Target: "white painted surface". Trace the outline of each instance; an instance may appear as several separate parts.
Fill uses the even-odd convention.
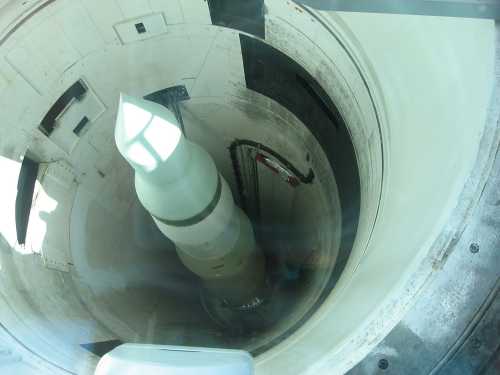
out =
[[[210,25],[211,21],[207,1],[201,0],[179,0],[182,8],[182,12],[184,16],[184,21],[188,24],[193,24]]]
[[[355,362],[345,360],[351,355],[359,360],[369,350],[371,337],[379,341],[397,320],[394,316],[402,317],[407,306],[401,303],[386,314],[386,325],[370,326],[370,332],[366,328],[369,322],[381,313],[382,302],[406,294],[401,288],[426,256],[455,206],[476,158],[493,84],[494,38],[493,22],[461,19],[428,17],[350,14],[334,15],[324,17],[346,37],[350,47],[362,51],[365,62],[377,77],[387,116],[384,138],[385,156],[385,176],[382,206],[378,216],[376,226],[366,249],[359,246],[364,237],[358,235],[350,264],[354,272],[349,275],[349,267],[324,306],[291,340],[263,355],[263,361],[256,366],[265,373],[272,373],[286,366],[310,373],[343,373]],[[336,346],[334,350],[322,351],[323,345],[334,342]],[[315,363],[307,369],[305,363]]]
[[[116,0],[117,4],[121,10],[125,18],[129,19],[151,13],[151,8],[148,1],[140,0]]]
[[[131,43],[152,38],[167,32],[167,26],[162,14],[154,14],[140,17],[125,22],[119,23],[114,26],[120,39],[124,44]],[[145,32],[139,32],[136,25],[143,25]]]
[[[89,85],[84,82],[87,88],[86,92],[81,100],[72,100],[55,121],[55,127],[50,136],[51,141],[54,143],[68,154],[72,152],[82,137],[106,110],[103,104]],[[85,126],[78,135],[74,131],[77,126],[86,116],[88,120]]]
[[[115,1],[90,0],[86,0],[81,2],[85,8],[102,39],[108,44],[120,44],[120,41],[113,26],[114,25],[125,20],[125,16],[120,8]]]
[[[87,1],[64,8],[55,14],[52,21],[58,24],[64,34],[81,56],[85,56],[93,52],[99,51],[105,46],[105,40],[98,30],[94,21],[84,7],[84,5]]]
[[[190,347],[125,344],[116,348],[101,359],[96,370],[96,375],[113,375],[119,373],[140,374],[145,372],[154,375],[183,375],[188,374],[211,375],[254,375],[253,359],[250,354],[243,351]]]
[[[168,1],[158,0],[149,0],[149,3],[153,12],[163,12],[163,15],[168,25],[183,23],[184,21],[184,16],[183,11],[181,5],[182,0],[172,0]]]

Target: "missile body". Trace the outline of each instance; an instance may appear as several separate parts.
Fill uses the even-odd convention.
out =
[[[251,223],[243,211],[234,204],[232,193],[227,183],[219,173],[211,156],[201,147],[185,138],[173,113],[161,105],[121,94],[115,132],[115,140],[119,151],[135,171],[135,188],[139,199],[163,234],[175,243],[178,254],[185,266],[200,277],[208,291],[222,299],[229,305],[237,308],[248,304],[257,296],[264,283],[264,258],[256,243]]]

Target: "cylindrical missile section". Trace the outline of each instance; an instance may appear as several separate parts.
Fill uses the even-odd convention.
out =
[[[199,276],[210,293],[236,308],[250,304],[258,296],[264,285],[264,258],[256,243],[251,223],[243,211],[234,204],[232,193],[227,183],[219,173],[211,156],[201,147],[185,138],[173,113],[159,104],[121,94],[115,132],[115,140],[119,151],[135,171],[135,186],[138,198],[151,215],[159,229],[175,244],[179,256],[186,267]]]

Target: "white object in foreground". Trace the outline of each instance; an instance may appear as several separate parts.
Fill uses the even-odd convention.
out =
[[[219,349],[188,347],[153,345],[141,344],[124,344],[114,349],[102,357],[95,371],[95,375],[167,375],[254,375],[254,368],[253,359],[250,354],[244,351]]]

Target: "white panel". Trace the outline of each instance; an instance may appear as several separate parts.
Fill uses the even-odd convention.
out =
[[[167,0],[169,1],[161,0],[149,0],[152,12],[163,12],[165,20],[167,24],[176,24],[184,22],[184,17],[181,6],[178,0]]]
[[[55,73],[45,59],[35,53],[33,53],[27,45],[21,44],[7,54],[6,60],[15,71],[35,90],[39,93],[43,93],[47,80],[55,80]]]
[[[162,14],[154,14],[147,16],[141,17],[122,23],[115,25],[115,28],[122,42],[125,44],[148,39],[162,34],[167,32],[167,26],[163,17]],[[143,24],[147,32],[141,33],[138,32],[135,25],[141,23]]]
[[[30,214],[26,243],[26,247],[34,253],[41,253],[44,263],[47,267],[64,271],[68,271],[71,262],[69,246],[69,220],[76,187],[75,177],[69,165],[63,162],[57,162],[49,165],[42,179],[41,184],[37,182],[34,201]]]
[[[147,14],[151,13],[152,11],[148,0],[115,0],[122,11],[126,19],[133,18]],[[168,2],[172,0],[167,0],[164,2]]]
[[[51,20],[47,20],[36,28],[7,55],[7,60],[13,68],[20,74],[39,92],[43,92],[45,88],[58,78],[66,69],[79,60],[80,56],[78,52],[67,39],[59,25]]]
[[[44,162],[50,162],[66,158],[67,156],[66,152],[58,145],[53,142],[49,139],[37,128],[27,131],[26,130],[25,135],[27,138],[27,145],[29,146],[29,150],[40,160]]]
[[[72,152],[77,143],[83,135],[98,118],[104,113],[105,109],[104,105],[87,84],[88,90],[84,97],[81,101],[74,100],[56,120],[56,127],[50,136],[50,140],[68,153],[68,154]],[[83,118],[85,116],[90,120],[80,135],[76,135],[73,131],[77,125]]]
[[[52,68],[56,71],[58,75],[62,74],[66,68],[67,68],[77,61],[81,57],[77,51],[72,45],[63,32],[60,26],[51,19],[49,19],[34,30],[26,41],[27,45],[30,47],[31,51],[37,50],[45,58]]]
[[[66,117],[62,119],[62,121],[58,122],[57,126],[51,134],[50,136],[50,140],[62,149],[68,154],[70,154],[76,145],[80,138],[73,132],[73,130],[80,120],[72,121],[75,116],[70,115],[75,111],[67,111],[70,113],[69,120]]]
[[[114,1],[90,0],[80,0],[82,5],[86,8],[90,16],[99,30],[102,37],[107,43],[117,44],[121,43],[112,26],[117,23],[122,22],[125,18],[121,10]]]
[[[23,1],[14,1],[12,0],[8,10],[0,11],[2,18],[2,25],[1,27],[7,30],[14,24],[24,18],[25,22],[18,23],[20,27],[15,28],[15,32],[6,38],[2,47],[9,49],[15,46],[19,41],[23,40],[37,28],[42,24],[49,20],[59,7],[59,4],[61,4],[68,0],[58,0],[58,6],[38,6],[39,0]],[[34,8],[38,8],[38,10],[30,13]],[[69,0],[71,2],[75,0]]]
[[[101,49],[104,45],[104,40],[100,34],[95,24],[83,6],[77,2],[73,2],[71,6],[67,7],[55,15],[56,22],[60,25],[68,39],[79,53],[84,56],[93,51]]]
[[[234,92],[234,85],[245,87],[245,81],[243,65],[241,54],[241,48],[239,40],[238,33],[218,32],[212,44],[203,66],[197,78],[194,86],[192,90],[191,96],[216,96]]]
[[[82,112],[86,114],[89,119],[92,123],[96,122],[101,116],[105,112],[106,108],[102,102],[97,96],[93,90],[89,88],[85,98],[80,102],[79,107],[81,104]]]
[[[20,114],[26,111],[26,107],[32,107],[33,103],[38,102],[40,98],[32,85],[12,68],[8,61],[0,61],[0,108],[3,108],[2,115],[2,121],[0,124],[0,129],[6,128],[8,123],[16,124],[16,128],[25,128],[34,126],[34,124],[25,123],[20,121]],[[23,98],[23,100],[19,100],[19,98]]]
[[[184,17],[186,23],[205,24],[212,24],[211,20],[207,0],[182,0],[181,4]]]

